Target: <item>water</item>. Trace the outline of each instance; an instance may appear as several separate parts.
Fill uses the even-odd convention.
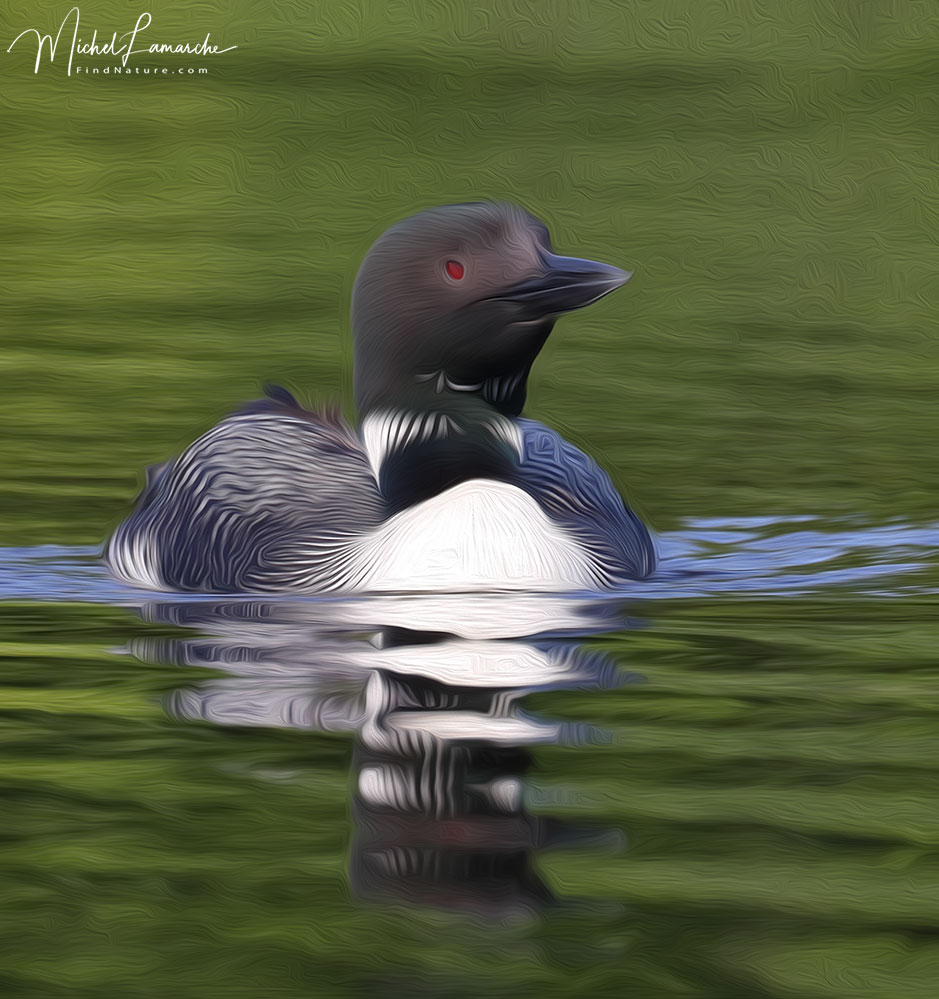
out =
[[[875,526],[865,525],[850,517],[835,521],[805,516],[784,519],[765,516],[728,520],[709,518],[690,520],[683,530],[663,534],[656,540],[660,563],[653,578],[632,584],[618,599],[682,598],[731,594],[757,596],[803,595],[843,586],[857,593],[880,595],[935,592],[935,571],[939,563],[939,524],[914,525],[896,522]],[[84,600],[134,606],[141,601],[141,590],[122,585],[109,576],[94,546],[43,545],[0,549],[0,599]]]
[[[935,401],[939,392],[936,88],[938,9],[882,17],[872,4],[562,4],[249,4],[165,5],[153,13],[155,39],[236,44],[203,78],[66,76],[61,59],[34,74],[29,37],[3,56],[0,401],[0,685],[0,995],[41,999],[374,996],[630,996],[636,999],[935,999],[939,977],[939,832]],[[389,224],[429,205],[495,198],[518,201],[548,223],[556,248],[636,270],[624,291],[560,321],[534,367],[526,410],[593,455],[662,539],[662,573],[618,599],[481,603],[471,615],[465,601],[214,601],[131,591],[107,580],[92,549],[128,513],[143,467],[170,457],[273,380],[313,405],[351,398],[350,288],[363,253]],[[82,3],[82,37],[126,31],[126,5]],[[458,687],[494,647],[517,687]],[[10,11],[4,46],[29,27],[54,34],[64,9]],[[513,728],[514,745],[493,748],[482,712]],[[440,712],[463,713],[459,731],[432,729]],[[453,641],[484,647],[459,660]]]
[[[5,711],[0,760],[8,803],[3,845],[4,933],[14,944],[0,979],[11,995],[205,995],[468,995],[571,994],[666,996],[932,996],[939,971],[939,858],[935,595],[939,526],[764,518],[696,520],[660,538],[661,566],[655,577],[620,594],[396,596],[318,599],[185,596],[136,590],[111,581],[90,547],[5,548],[0,559]]]

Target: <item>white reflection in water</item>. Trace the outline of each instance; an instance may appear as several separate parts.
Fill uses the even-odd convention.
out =
[[[288,601],[243,599],[190,601],[150,600],[139,608],[146,620],[199,629],[192,637],[134,640],[129,648],[138,658],[225,670],[226,675],[173,693],[167,706],[174,716],[226,725],[257,725],[355,733],[353,815],[355,827],[349,878],[361,895],[400,898],[506,916],[551,901],[551,894],[531,870],[531,851],[550,843],[605,841],[605,834],[527,813],[523,777],[531,762],[527,747],[543,743],[575,744],[604,737],[587,725],[558,723],[523,711],[518,701],[535,690],[612,689],[631,679],[608,656],[572,639],[625,627],[619,604],[540,595],[507,594],[470,597],[388,597],[376,600]]]
[[[660,565],[653,577],[604,595],[499,594],[292,599],[179,595],[161,599],[111,580],[91,548],[40,547],[0,550],[0,598],[100,601],[139,610],[146,619],[190,628],[191,638],[138,640],[131,650],[141,658],[221,670],[225,675],[174,693],[168,708],[178,717],[225,725],[253,725],[355,733],[354,842],[350,867],[352,881],[363,894],[400,897],[505,914],[546,901],[550,895],[530,869],[531,851],[547,843],[600,835],[527,814],[524,805],[528,748],[538,743],[571,742],[600,737],[585,727],[561,725],[522,711],[518,700],[537,690],[605,689],[626,679],[607,658],[575,639],[623,628],[621,602],[689,597],[790,596],[846,592],[885,596],[935,592],[939,586],[939,525],[883,524],[875,527],[809,517],[699,520],[659,537]]]

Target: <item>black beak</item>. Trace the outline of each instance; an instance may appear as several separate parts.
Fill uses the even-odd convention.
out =
[[[541,316],[560,313],[584,307],[593,303],[624,284],[632,277],[632,273],[607,264],[583,259],[561,256],[542,250],[540,254],[544,267],[543,273],[519,283],[498,298],[523,304],[535,314]]]

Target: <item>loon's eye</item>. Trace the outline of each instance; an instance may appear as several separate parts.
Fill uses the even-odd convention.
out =
[[[464,276],[465,272],[465,268],[463,264],[456,260],[451,259],[446,261],[445,268],[447,275],[454,280],[461,280]]]

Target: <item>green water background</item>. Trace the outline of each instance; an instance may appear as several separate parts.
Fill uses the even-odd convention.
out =
[[[595,256],[637,271],[629,287],[559,325],[535,369],[528,409],[598,457],[646,518],[663,531],[692,516],[791,514],[923,521],[935,517],[939,154],[939,8],[919,2],[673,2],[260,4],[240,1],[154,9],[153,40],[217,40],[238,50],[206,60],[206,77],[66,76],[63,60],[33,73],[34,46],[0,52],[0,422],[0,543],[98,543],[128,508],[145,465],[168,456],[273,379],[315,401],[350,396],[351,354],[346,310],[353,274],[369,243],[391,222],[425,205],[490,197],[517,200],[548,222],[559,251]],[[541,869],[559,891],[626,907],[492,932],[424,912],[364,910],[349,899],[345,881],[349,745],[342,739],[183,725],[165,718],[158,696],[181,682],[181,672],[108,655],[142,627],[117,609],[4,605],[0,771],[6,801],[0,839],[0,984],[8,996],[590,995],[930,999],[939,994],[935,608],[913,597],[886,601],[716,601],[644,608],[649,627],[616,640],[625,664],[651,679],[628,694],[550,698],[544,709],[608,725],[614,747],[540,753],[540,780],[585,791],[575,810],[625,827],[631,846],[617,857],[548,855]],[[54,31],[68,7],[2,2],[2,49],[27,26]],[[122,3],[81,5],[83,31],[128,31],[139,12]]]

